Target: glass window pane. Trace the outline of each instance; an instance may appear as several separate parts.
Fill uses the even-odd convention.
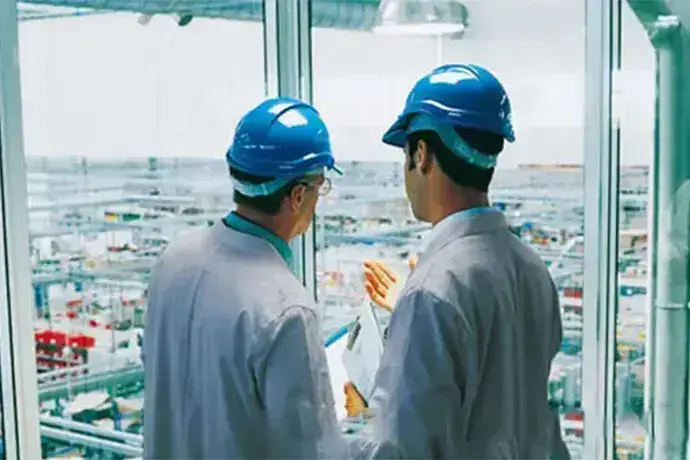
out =
[[[584,3],[564,0],[548,2],[487,0],[448,10],[448,21],[465,23],[466,30],[444,35],[396,34],[372,32],[377,10],[354,2],[339,2],[334,28],[324,28],[320,22],[328,11],[321,5],[312,23],[314,102],[329,124],[335,153],[346,174],[333,180],[333,192],[319,203],[316,220],[318,294],[327,335],[352,321],[361,311],[359,306],[367,299],[363,285],[362,261],[375,259],[383,261],[404,279],[409,272],[408,260],[420,251],[430,226],[419,222],[410,211],[404,188],[404,152],[384,145],[380,138],[402,109],[408,93],[416,80],[440,64],[463,62],[480,64],[495,72],[510,94],[517,140],[502,153],[490,193],[493,204],[503,209],[515,233],[540,254],[549,267],[560,294],[564,334],[562,346],[552,365],[550,388],[552,402],[560,407],[563,433],[574,458],[581,456],[583,433],[581,402],[583,227],[583,196]],[[379,315],[385,323],[387,314],[381,310]],[[336,393],[339,406],[345,397]]]
[[[621,21],[621,61],[620,80],[621,84],[620,131],[619,219],[618,294],[615,382],[615,396],[616,458],[631,460],[644,458],[645,431],[643,425],[646,356],[648,284],[648,216],[647,196],[650,166],[654,156],[655,72],[655,59],[654,50],[645,31],[627,2],[623,2]]]
[[[233,206],[224,154],[240,116],[265,96],[262,2],[246,2],[226,19],[165,15],[147,17],[136,14],[20,6],[20,53],[30,215],[35,315],[35,333],[44,457],[71,455],[105,458],[110,455],[141,456],[143,405],[142,325],[147,311],[145,289],[150,270],[168,243],[190,227],[214,224]],[[63,435],[68,418],[86,435],[86,441],[68,442]],[[129,435],[128,448],[106,449],[95,442],[99,438],[116,440]],[[45,417],[53,417],[48,430]]]

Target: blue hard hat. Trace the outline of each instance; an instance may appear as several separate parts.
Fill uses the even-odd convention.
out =
[[[226,154],[227,165],[248,174],[274,178],[273,182],[257,185],[233,181],[238,190],[251,196],[270,194],[294,179],[307,175],[332,170],[342,173],[336,166],[332,151],[329,132],[318,111],[308,103],[294,98],[283,97],[266,100],[247,113],[238,123],[232,144]]]
[[[403,148],[408,135],[416,131],[427,130],[436,131],[444,142],[453,151],[465,159],[480,166],[491,167],[495,164],[495,155],[490,158],[483,158],[488,156],[474,150],[455,135],[454,128],[460,127],[471,128],[496,134],[511,142],[516,140],[511,120],[511,110],[509,98],[503,86],[493,74],[480,66],[469,64],[448,64],[437,68],[417,82],[407,97],[405,108],[391,127],[387,130],[382,139],[384,143]]]

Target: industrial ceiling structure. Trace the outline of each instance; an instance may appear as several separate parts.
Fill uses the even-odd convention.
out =
[[[189,17],[217,18],[246,21],[263,21],[263,0],[84,0],[29,0],[19,3],[19,20],[46,19],[54,17],[78,16],[100,12],[133,12],[147,15],[170,14]],[[380,0],[311,0],[312,26],[317,27],[357,30],[370,30],[375,23]]]
[[[35,5],[18,3],[18,20],[22,22],[38,20],[52,19],[83,16],[98,14],[103,14],[106,12],[88,8],[64,8],[41,5]]]

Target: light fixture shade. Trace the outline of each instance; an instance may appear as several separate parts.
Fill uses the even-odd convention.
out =
[[[467,7],[458,0],[381,0],[376,21],[372,31],[376,33],[385,34],[418,35],[445,35],[462,33],[467,27],[469,14]]]
[[[138,17],[137,21],[140,25],[145,26],[149,24],[153,17],[153,14],[147,14],[143,13],[138,16]]]
[[[177,22],[178,26],[183,27],[187,26],[193,19],[193,15],[189,14],[178,14],[177,17]]]

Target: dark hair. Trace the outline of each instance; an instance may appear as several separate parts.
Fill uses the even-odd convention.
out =
[[[233,200],[237,205],[241,205],[249,207],[257,211],[270,215],[276,215],[280,210],[283,201],[300,179],[296,179],[291,181],[272,194],[267,196],[249,197],[236,190],[233,191]],[[275,178],[249,174],[231,167],[230,166],[229,171],[231,176],[240,181],[252,184],[260,184],[272,181]]]
[[[410,161],[409,168],[414,169],[414,154],[418,141],[424,140],[428,146],[431,154],[437,159],[441,169],[453,182],[460,186],[470,187],[486,193],[493,177],[494,169],[485,170],[477,167],[458,157],[447,148],[441,141],[438,135],[432,131],[421,131],[412,134],[407,138]],[[472,147],[481,152],[490,155],[498,155],[504,148],[504,139],[501,135],[475,129],[459,127],[455,129],[458,135]]]

